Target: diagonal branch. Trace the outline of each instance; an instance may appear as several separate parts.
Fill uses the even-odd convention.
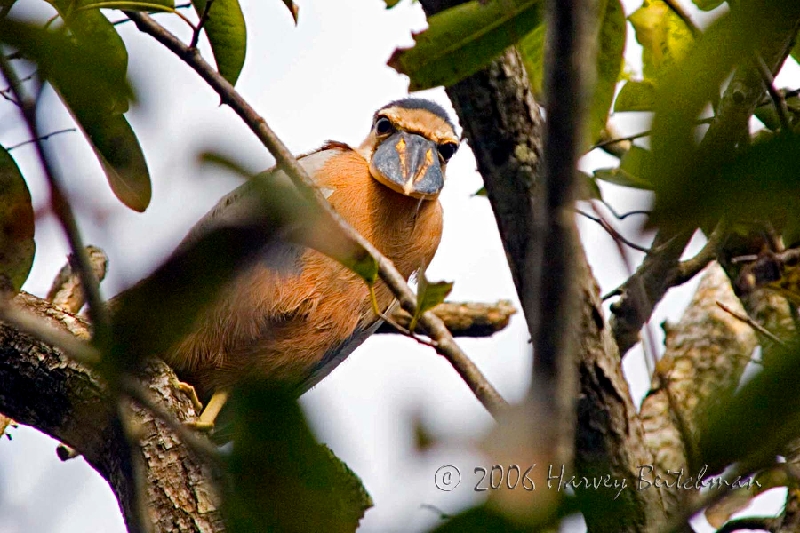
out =
[[[198,51],[187,46],[145,13],[127,12],[128,16],[142,32],[152,36],[192,68],[219,94],[221,101],[235,111],[276,159],[278,166],[283,169],[304,197],[319,208],[336,222],[348,238],[362,246],[377,263],[380,277],[394,294],[402,308],[413,314],[417,306],[416,297],[392,263],[336,213],[292,154],[261,117],[238,93],[231,84],[215,71],[202,57]],[[440,319],[428,310],[420,317],[420,323],[436,343],[436,351],[445,356],[487,410],[495,415],[507,405],[505,401],[457,344]]]

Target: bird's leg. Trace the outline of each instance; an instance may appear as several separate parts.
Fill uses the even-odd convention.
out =
[[[178,381],[176,388],[182,392],[186,394],[192,403],[196,412],[200,414],[203,410],[203,404],[199,399],[196,391],[194,387],[187,383],[182,381]]]
[[[215,421],[225,403],[227,402],[229,395],[228,391],[224,390],[219,390],[214,393],[208,403],[203,410],[200,417],[196,420],[187,424],[200,431],[210,431],[214,426]]]

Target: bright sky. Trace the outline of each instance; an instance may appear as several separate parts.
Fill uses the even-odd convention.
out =
[[[451,492],[438,492],[433,483],[437,467],[454,463],[465,473],[484,463],[469,447],[489,429],[492,421],[449,365],[432,350],[400,336],[374,336],[301,401],[318,436],[360,476],[375,502],[359,529],[364,532],[422,531],[437,523],[437,515],[421,506],[430,504],[449,514],[479,501],[468,482]],[[119,27],[130,51],[130,74],[142,97],[141,106],[128,115],[147,156],[154,185],[153,202],[145,214],[129,212],[111,195],[97,161],[79,134],[60,135],[49,141],[79,214],[85,241],[102,247],[110,257],[110,272],[103,286],[104,295],[111,296],[145,276],[174,248],[191,225],[237,182],[232,178],[200,170],[195,155],[206,147],[237,154],[254,171],[270,167],[273,161],[249,131],[203,82],[188,68],[149,37],[140,34],[131,23]],[[249,27],[247,60],[237,87],[295,153],[310,151],[329,138],[357,145],[368,132],[373,111],[393,99],[407,95],[407,81],[385,65],[397,45],[411,45],[411,32],[425,28],[425,19],[418,5],[406,0],[389,12],[380,0],[340,0],[336,2],[301,2],[300,23],[296,28],[281,1],[242,0]],[[55,442],[25,427],[13,432],[14,441],[0,444],[0,533],[51,531],[55,533],[124,532],[116,501],[104,481],[79,458],[63,464],[55,456]],[[447,184],[441,198],[446,213],[442,245],[428,273],[430,279],[455,281],[452,300],[491,301],[516,298],[488,200],[471,196],[482,184],[466,143],[449,165]],[[505,398],[513,402],[522,399],[529,384],[530,358],[524,321],[517,314],[509,328],[490,339],[466,339],[458,341]],[[53,218],[37,220],[37,258],[25,290],[43,296],[66,257],[67,247]],[[603,292],[616,287],[627,275],[609,238],[594,224],[581,221],[582,235]],[[36,208],[43,209],[48,201],[29,146],[13,151],[29,181]],[[421,456],[414,451],[411,418],[415,413],[444,444]],[[678,319],[695,285],[679,288],[657,311],[653,323]],[[14,126],[14,108],[0,105],[0,144],[11,146],[27,139],[23,129]],[[627,357],[625,367],[637,402],[648,388],[639,350]],[[609,187],[606,196],[620,211],[647,205],[647,196]],[[41,117],[44,131],[70,127],[67,112],[53,110]],[[643,117],[626,117],[618,123],[630,133],[647,128]],[[157,17],[187,41],[190,30],[172,16]],[[602,154],[587,158],[583,166],[587,169],[613,165],[615,160]],[[417,94],[451,107],[442,89]],[[637,237],[635,223],[618,225],[627,236],[647,242],[647,237]],[[689,252],[696,252],[703,242],[695,240]]]

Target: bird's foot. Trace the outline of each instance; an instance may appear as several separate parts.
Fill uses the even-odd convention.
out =
[[[198,431],[210,433],[214,429],[214,425],[217,417],[222,408],[228,399],[228,395],[227,391],[217,391],[212,396],[200,415],[197,419],[186,423],[190,427]]]
[[[187,395],[189,399],[192,403],[194,408],[197,413],[201,413],[204,408],[203,403],[199,399],[195,388],[191,385],[187,383],[182,381],[178,381],[176,388],[180,391]]]

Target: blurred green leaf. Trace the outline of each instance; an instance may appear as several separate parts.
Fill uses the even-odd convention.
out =
[[[129,11],[154,12],[173,12],[175,8],[174,0],[82,0],[78,5],[80,6],[73,12],[80,12],[93,9],[115,9]]]
[[[771,102],[757,107],[754,114],[764,125],[768,129],[772,131],[776,131],[780,129],[780,119],[775,107]]]
[[[495,510],[489,505],[484,504],[467,510],[447,519],[445,523],[433,530],[433,533],[517,533],[530,532],[531,528],[516,523],[501,513]]]
[[[299,7],[291,0],[283,0],[284,4],[290,12],[292,16],[295,26],[298,22],[299,12]]]
[[[628,81],[622,86],[614,104],[614,112],[643,111],[652,111],[655,104],[655,87],[651,81]]]
[[[700,438],[701,464],[707,463],[712,473],[734,462],[771,460],[783,451],[786,444],[795,438],[800,430],[800,395],[796,394],[796,384],[800,378],[800,346],[794,343],[749,381],[731,398],[716,405],[709,415],[709,425]]]
[[[785,10],[794,4],[773,3],[759,6],[742,3],[741,8],[722,15],[707,29],[680,65],[666,73],[657,86],[651,141],[653,156],[650,175],[644,177],[653,183],[656,193],[655,209],[648,223],[678,231],[697,224],[699,219],[706,219],[705,223],[714,224],[713,215],[702,211],[701,205],[712,199],[730,198],[729,193],[737,186],[735,181],[721,182],[719,168],[733,155],[735,134],[719,130],[708,142],[698,143],[697,120],[710,101],[718,97],[722,85],[736,65],[750,57],[768,43],[767,39],[774,34],[772,29],[788,25],[794,14]],[[731,204],[734,216],[742,207],[751,206]],[[750,204],[752,199],[747,199],[744,204]]]
[[[606,0],[604,12],[598,34],[598,44],[596,60],[596,81],[588,118],[588,130],[584,143],[584,151],[595,144],[601,137],[602,132],[605,128],[623,63],[627,32],[627,25],[623,8],[619,0]]]
[[[359,478],[325,447],[316,442],[292,393],[261,383],[240,387],[235,390],[231,400],[233,415],[233,444],[223,502],[223,510],[229,530],[234,533],[245,532],[353,532],[372,503]]]
[[[102,75],[111,83],[120,88],[121,94],[92,93],[87,87],[77,87],[71,91],[72,82],[63,87],[56,83],[60,90],[68,92],[74,101],[74,106],[87,107],[97,107],[100,115],[106,112],[123,113],[127,111],[130,93],[123,92],[126,85],[128,55],[124,43],[113,24],[97,9],[81,9],[82,4],[68,0],[51,0],[51,5],[57,10],[65,25],[79,45],[88,49],[100,64],[107,65]]]
[[[9,152],[0,145],[0,293],[9,290],[16,294],[25,282],[32,266],[36,248],[34,238],[35,218],[28,187],[18,167]]]
[[[585,185],[584,189],[585,193],[585,198],[580,198],[583,200],[589,200],[594,199],[603,201],[602,192],[596,178],[583,171],[578,171],[583,180]]]
[[[231,85],[235,85],[245,61],[247,37],[245,19],[238,0],[191,0],[199,17],[204,13],[208,1],[213,1],[206,21],[203,28],[208,38],[219,72]]]
[[[692,0],[695,6],[702,11],[711,11],[723,4],[727,0]]]
[[[399,4],[401,0],[384,0],[387,9],[390,9],[394,7]]]
[[[123,115],[111,115],[103,117],[81,117],[76,112],[76,117],[79,121],[105,171],[110,186],[117,198],[126,206],[136,211],[142,212],[147,208],[151,199],[151,184],[147,164],[137,138],[131,127]]]
[[[417,307],[413,315],[408,329],[411,331],[415,330],[418,320],[424,312],[442,303],[452,290],[453,282],[438,282],[430,283],[426,275],[426,265],[419,272],[418,276]]]
[[[652,190],[653,184],[645,177],[650,175],[652,162],[652,154],[646,149],[636,146],[632,146],[630,150],[622,157],[619,168],[614,168],[600,169],[594,172],[594,178],[621,186],[648,190]]]
[[[472,195],[475,196],[482,196],[486,197],[487,196],[487,192],[485,187],[481,187]]]
[[[540,0],[494,0],[487,2],[472,1],[441,12],[428,19],[428,29],[414,36],[415,44],[411,49],[397,49],[388,62],[389,66],[410,78],[409,90],[413,91],[435,87],[441,85],[448,86],[479,70],[509,46],[517,42],[533,29],[542,23],[543,13]]]
[[[378,264],[365,248],[350,238],[329,215],[302,197],[287,175],[281,171],[272,170],[260,174],[253,179],[262,183],[262,188],[273,191],[273,196],[284,197],[292,209],[286,214],[291,216],[293,230],[286,235],[292,240],[316,250],[340,262],[370,284],[378,280]],[[221,166],[246,178],[251,177],[242,167],[223,155],[215,153],[205,153],[200,156],[202,161]],[[275,208],[280,212],[283,208]]]
[[[150,179],[145,159],[135,135],[123,115],[133,94],[126,80],[127,52],[113,25],[97,10],[70,12],[67,4],[59,2],[53,5],[62,13],[73,37],[68,37],[59,32],[40,29],[12,20],[0,21],[0,40],[16,48],[27,58],[37,63],[39,75],[51,83],[91,144],[103,167],[113,191],[124,204],[137,211],[143,211],[148,206],[151,195]]]
[[[168,260],[146,279],[114,299],[111,304],[114,322],[114,358],[109,361],[107,371],[111,373],[118,371],[117,365],[127,368],[134,366],[146,356],[165,352],[192,330],[200,313],[213,304],[227,282],[259,257],[264,246],[277,241],[285,242],[288,232],[301,224],[308,211],[307,205],[294,188],[284,186],[279,175],[265,173],[251,179],[237,189],[227,201],[237,201],[237,219],[222,224],[210,217],[201,221]]]
[[[637,42],[643,46],[643,71],[645,79],[658,79],[667,71],[672,68],[686,56],[694,41],[692,31],[680,17],[661,0],[644,0],[643,5],[632,14],[629,19],[635,30]]]
[[[606,0],[600,3],[601,14],[598,27],[596,65],[596,83],[590,108],[585,142],[587,148],[597,141],[606,123],[622,67],[626,40],[627,26],[623,9],[620,0]],[[519,41],[518,46],[531,87],[535,96],[541,96],[543,90],[544,74],[544,56],[546,28],[541,24]]]
[[[540,98],[543,93],[544,79],[544,58],[546,31],[546,25],[540,24],[521,40],[518,45],[518,49],[522,58],[531,88],[535,96]]]

